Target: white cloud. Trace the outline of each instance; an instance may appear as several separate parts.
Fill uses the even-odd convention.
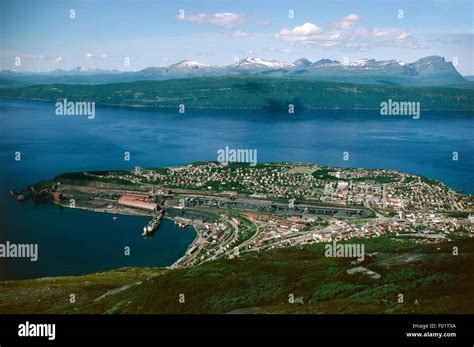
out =
[[[350,14],[347,16],[343,17],[338,21],[335,24],[336,27],[343,30],[351,29],[358,25],[361,19],[359,15],[355,14]]]
[[[411,34],[405,31],[403,31],[397,36],[397,40],[406,40],[410,38],[411,36]]]
[[[340,32],[336,31],[325,31],[320,27],[314,24],[310,23],[305,23],[300,26],[296,26],[291,29],[284,28],[280,32],[276,34],[276,38],[289,42],[302,44],[308,46],[317,45],[329,47],[331,46],[338,45],[338,41],[341,36]]]
[[[89,58],[93,58],[95,56],[91,53],[86,53],[85,57],[89,59]]]
[[[64,61],[64,60],[65,59],[60,56],[58,56],[58,57],[54,59],[54,63],[58,64]]]
[[[182,18],[177,17],[181,21],[202,24],[211,24],[224,27],[229,28],[233,27],[245,21],[247,16],[230,12],[221,12],[223,13],[207,14],[202,13],[198,14],[194,14],[186,15]]]
[[[236,31],[231,34],[232,37],[239,38],[249,37],[250,36],[249,33],[239,30]]]
[[[292,28],[284,28],[275,35],[277,39],[306,47],[332,48],[349,49],[368,49],[376,47],[394,47],[417,48],[424,48],[412,37],[410,33],[404,30],[398,29],[373,28],[369,29],[357,27],[361,20],[360,16],[356,14],[349,14],[326,28],[317,25],[312,23],[305,23],[300,26],[296,26]]]
[[[280,31],[276,36],[278,38],[286,41],[297,42],[302,42],[311,40],[312,37],[319,34],[323,31],[320,27],[314,24],[310,23],[305,23],[300,26],[295,26],[294,28],[290,29],[285,28]]]

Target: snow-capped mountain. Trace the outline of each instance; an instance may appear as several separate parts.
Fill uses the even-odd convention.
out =
[[[378,63],[373,59],[360,59],[349,63],[348,65],[350,66],[357,67],[367,67],[376,63]]]
[[[69,71],[73,72],[90,72],[94,70],[95,69],[85,67],[83,66],[79,66],[75,68]]]
[[[325,58],[312,62],[304,57],[291,63],[254,57],[248,57],[230,65],[220,67],[192,60],[183,60],[165,67],[149,67],[136,72],[122,72],[115,70],[104,70],[85,67],[78,67],[67,71],[58,69],[47,73],[20,72],[10,70],[0,72],[0,78],[10,81],[17,81],[27,83],[106,83],[127,82],[147,80],[164,80],[169,79],[218,76],[261,75],[270,77],[304,79],[348,83],[360,83],[402,85],[448,85],[469,83],[457,71],[452,63],[439,56],[427,56],[412,63],[408,63],[393,59],[389,60],[361,59],[343,63],[339,61]]]
[[[212,69],[217,67],[215,66],[191,60],[183,60],[179,62],[168,66],[168,69],[179,69],[183,70],[202,69]]]
[[[442,85],[462,83],[466,82],[463,78],[456,70],[451,62],[447,62],[443,57],[435,56],[430,56],[418,60],[412,63],[408,63],[393,59],[389,60],[361,59],[343,63],[337,60],[321,59],[312,63],[308,59],[303,58],[296,61],[288,67],[282,68],[286,71],[282,74],[282,69],[276,71],[269,70],[264,72],[266,76],[285,77],[291,77],[295,78],[350,83],[389,84],[410,85]]]
[[[260,58],[248,57],[241,60],[231,65],[232,68],[256,69],[277,69],[286,68],[290,66],[291,64],[274,60],[267,60]]]
[[[218,67],[211,65],[192,60],[183,60],[176,63],[170,65],[166,67],[151,67],[141,70],[135,73],[142,79],[157,80],[161,80],[175,78],[197,77],[214,75],[220,73],[217,71]]]
[[[384,74],[388,76],[396,75],[403,76],[417,76],[419,75],[415,68],[410,64],[396,60],[384,60],[378,61],[374,59],[360,59],[347,63],[349,64],[343,64],[345,69],[353,72],[350,73],[355,73],[359,70],[364,70],[365,74],[371,73],[376,74]]]

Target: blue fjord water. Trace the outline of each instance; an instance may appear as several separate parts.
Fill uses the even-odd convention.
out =
[[[375,111],[316,111],[293,115],[256,112],[203,110],[189,111],[184,115],[169,111],[117,108],[97,108],[95,120],[82,116],[56,116],[53,102],[0,99],[0,242],[39,243],[39,260],[34,263],[24,259],[0,259],[0,279],[29,278],[44,276],[73,275],[126,266],[168,266],[181,256],[195,236],[195,231],[191,228],[180,230],[170,221],[164,221],[155,237],[142,240],[140,233],[147,219],[130,216],[120,216],[114,222],[111,215],[78,210],[63,209],[47,204],[36,205],[32,202],[18,203],[8,193],[12,187],[21,187],[69,171],[120,169],[132,169],[136,164],[143,167],[179,165],[201,160],[217,160],[217,150],[225,147],[257,149],[259,162],[285,161],[319,163],[323,165],[394,169],[427,176],[444,182],[453,189],[474,193],[473,166],[474,162],[473,113],[423,111],[419,120],[401,116],[381,116]],[[125,246],[131,246],[131,255],[127,257],[122,254]],[[16,151],[21,152],[21,161],[14,161]],[[459,161],[453,161],[451,154],[458,151]],[[130,152],[130,161],[124,161],[124,152]],[[343,161],[343,154],[349,152],[349,161]]]

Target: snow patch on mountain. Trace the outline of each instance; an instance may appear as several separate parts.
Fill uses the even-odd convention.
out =
[[[264,67],[272,69],[278,69],[288,67],[291,65],[287,63],[274,60],[267,60],[260,58],[248,57],[246,58],[241,60],[232,65],[235,67]]]

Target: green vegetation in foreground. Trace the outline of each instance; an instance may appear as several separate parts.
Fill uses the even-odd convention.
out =
[[[169,107],[176,108],[182,103],[188,108],[212,108],[257,109],[272,112],[288,112],[288,104],[293,103],[296,112],[306,109],[356,109],[360,108],[379,109],[380,103],[390,98],[396,101],[419,101],[423,109],[456,110],[473,111],[474,99],[474,90],[442,87],[408,87],[355,84],[250,76],[238,77],[224,76],[222,77],[204,77],[159,81],[140,81],[129,83],[120,83],[96,85],[73,85],[61,84],[28,86],[19,88],[0,88],[0,97],[12,98],[49,100],[92,101],[102,105],[145,107]]]
[[[353,259],[324,257],[324,244],[314,244],[301,249],[293,248],[277,250],[230,260],[219,260],[191,268],[173,270],[159,269],[123,269],[75,277],[64,277],[17,281],[5,281],[0,283],[0,312],[6,313],[225,313],[234,311],[243,312],[294,313],[473,313],[474,274],[471,266],[474,262],[474,240],[467,239],[437,244],[417,244],[413,241],[386,236],[378,238],[358,240],[351,239],[350,243],[361,242],[365,244],[366,259],[361,265],[381,274],[382,278],[376,281],[362,274],[350,275],[346,273]],[[185,293],[186,304],[178,304],[179,293]],[[461,250],[458,256],[451,255],[454,243]],[[69,303],[69,293],[76,293],[76,304]],[[398,304],[397,298],[400,293],[404,294],[404,304]],[[290,305],[288,297],[292,293],[296,302]]]

